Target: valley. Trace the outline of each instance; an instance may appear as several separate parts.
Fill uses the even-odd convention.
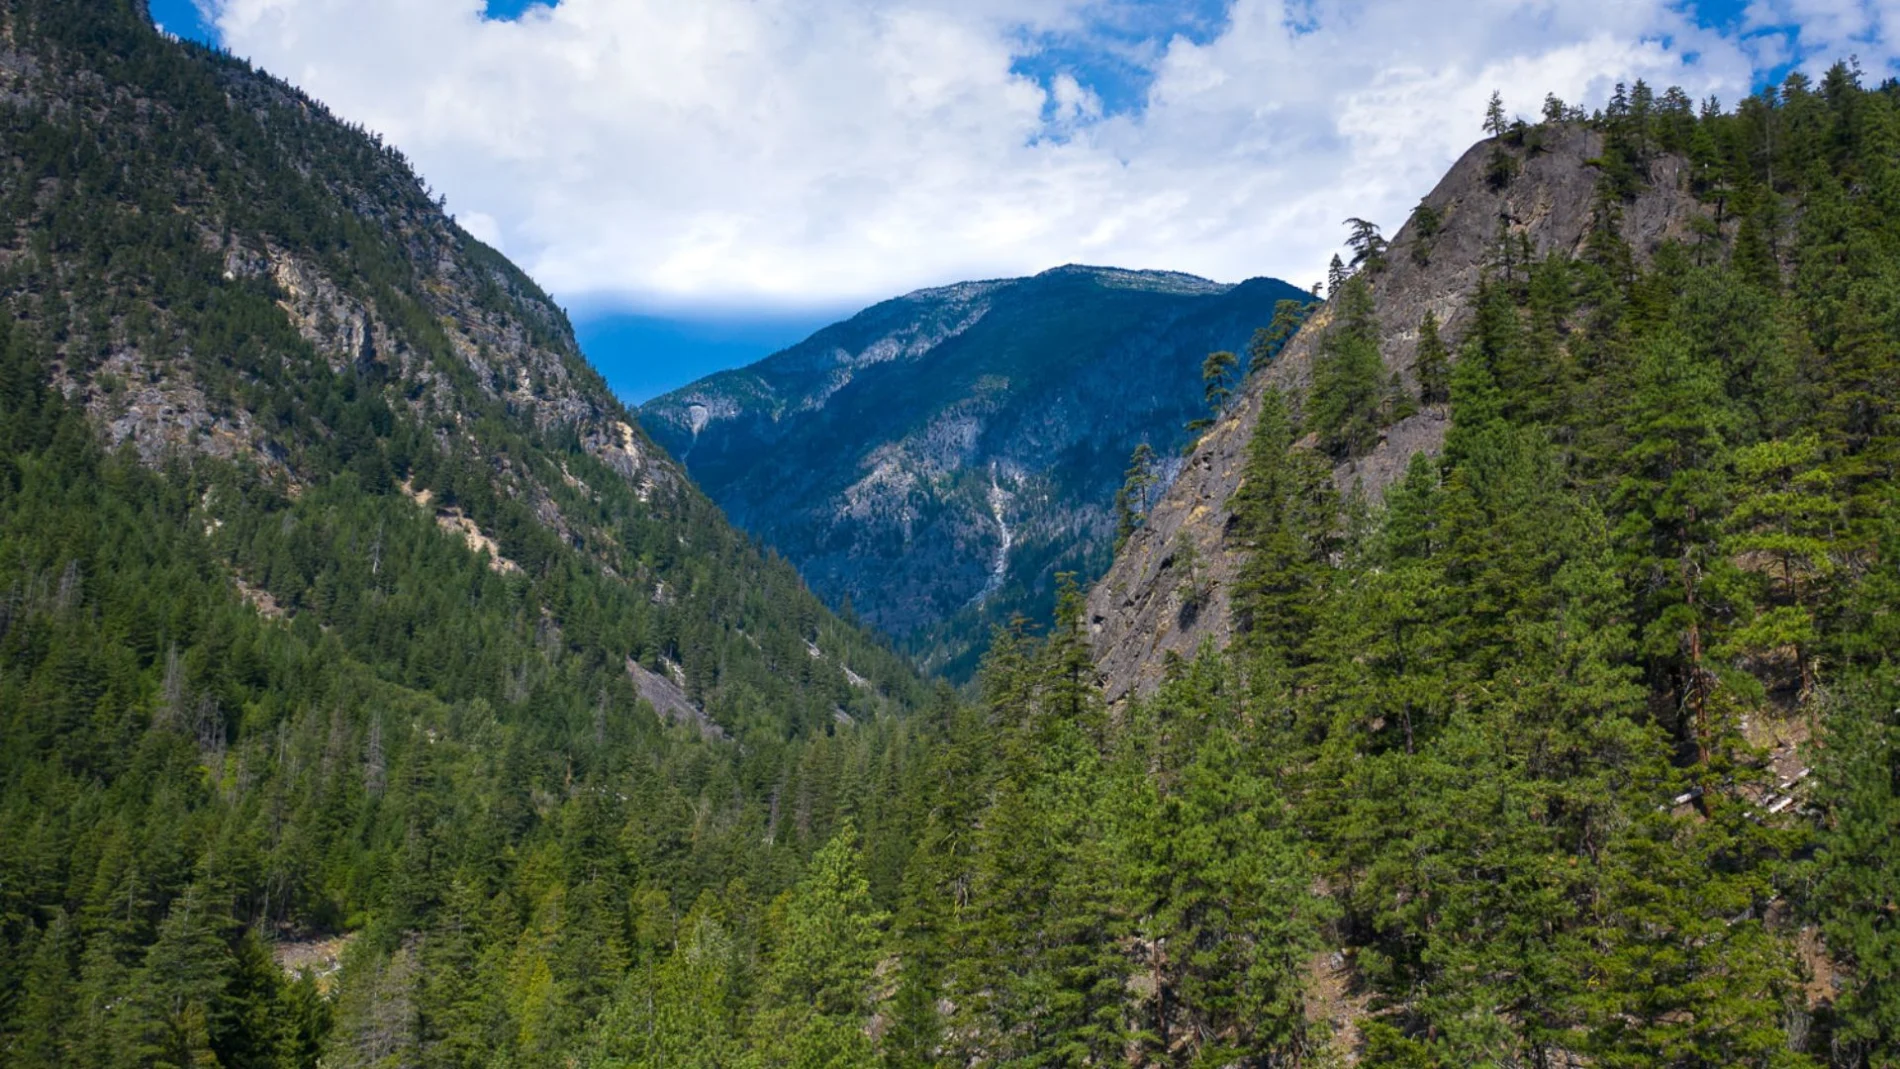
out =
[[[1218,349],[1244,353],[1282,301],[1308,298],[1292,286],[1265,278],[1230,286],[1178,274],[1070,266],[1025,279],[967,283],[887,301],[753,366],[712,376],[642,406],[642,422],[738,524],[788,559],[822,597],[897,640],[927,667],[962,682],[972,676],[992,630],[1018,613],[1045,620],[1053,607],[1057,574],[1070,571],[1089,583],[1106,567],[1115,533],[1114,500],[1132,451],[1144,442],[1163,458],[1177,457],[1193,435],[1186,427],[1206,411],[1201,361]]]
[[[1436,115],[1481,131],[1391,235],[1355,216],[1320,296],[1262,277],[1230,286],[1179,273],[1087,266],[927,289],[875,305],[773,356],[628,410],[589,363],[558,300],[458,221],[396,146],[244,59],[159,32],[139,0],[0,0],[0,1065],[25,1069],[659,1069],[1294,1066],[1879,1069],[1900,1060],[1900,221],[1900,85],[1847,62],[1779,77],[1726,106],[1632,79],[1585,107],[1548,96],[1538,117]],[[560,30],[564,4],[520,18]]]

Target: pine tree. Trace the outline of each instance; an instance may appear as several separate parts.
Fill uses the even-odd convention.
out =
[[[1268,326],[1256,330],[1248,348],[1248,374],[1264,369],[1297,332],[1312,307],[1310,303],[1288,299],[1277,301],[1274,314]]]
[[[1343,261],[1338,254],[1334,254],[1329,264],[1325,285],[1326,299],[1330,301],[1340,296],[1346,281],[1350,277]]]
[[[37,937],[20,983],[20,1004],[13,1016],[15,1027],[4,1040],[11,1060],[22,1069],[52,1069],[73,1063],[74,1023],[71,1018],[77,985],[73,958],[75,935],[71,921],[64,910],[58,910]]]
[[[1739,804],[1720,805],[1707,824],[1696,829],[1659,806],[1630,805],[1631,823],[1607,846],[1603,895],[1592,905],[1586,939],[1605,950],[1594,954],[1579,1005],[1589,1028],[1587,1050],[1601,1065],[1619,1067],[1738,1065],[1793,1067],[1815,1064],[1791,1049],[1783,1023],[1799,1003],[1798,974],[1791,953],[1760,916],[1773,891],[1761,878],[1761,868],[1724,866],[1721,858],[1751,855],[1761,834]]]
[[[1486,107],[1483,129],[1487,136],[1500,139],[1507,132],[1508,123],[1500,91],[1493,90]]]
[[[1211,426],[1218,418],[1232,393],[1232,379],[1238,360],[1237,355],[1229,351],[1219,351],[1208,354],[1202,365],[1202,379],[1204,386],[1204,399],[1210,411],[1210,415],[1191,422],[1187,429],[1196,430]]]
[[[1380,229],[1376,224],[1361,218],[1354,217],[1345,221],[1345,225],[1351,230],[1346,244],[1353,254],[1349,267],[1352,271],[1375,270],[1382,265],[1387,243],[1380,233]]]
[[[1378,441],[1386,375],[1379,350],[1378,331],[1370,288],[1362,277],[1356,276],[1346,282],[1333,323],[1323,341],[1313,369],[1313,383],[1307,403],[1307,423],[1334,456],[1341,460],[1362,454]]]
[[[1413,369],[1414,377],[1418,384],[1420,401],[1425,404],[1441,404],[1449,400],[1450,354],[1440,337],[1436,316],[1428,310],[1421,323]]]
[[[1118,489],[1114,504],[1116,519],[1116,536],[1114,546],[1118,550],[1145,520],[1149,504],[1149,492],[1157,478],[1154,468],[1154,451],[1146,441],[1138,444],[1131,456],[1122,487]]]
[[[732,996],[730,964],[736,949],[721,919],[722,909],[709,891],[681,919],[677,946],[666,959],[630,973],[608,1009],[592,1025],[581,1064],[596,1069],[615,1067],[710,1069],[732,1065],[739,1060],[740,1048],[731,1015]]]
[[[757,1041],[767,1046],[789,1042],[794,1061],[811,1057],[819,1050],[855,1050],[864,1043],[863,1030],[871,1012],[871,984],[880,945],[880,932],[888,918],[875,907],[861,869],[857,830],[848,820],[812,858],[806,874],[784,900],[782,926],[763,990],[766,1010],[757,1020],[766,1031]]]
[[[1747,589],[1739,599],[1753,606],[1752,618],[1735,626],[1723,643],[1724,652],[1765,654],[1785,648],[1791,649],[1804,694],[1814,685],[1811,655],[1815,641],[1814,607],[1824,598],[1833,569],[1830,540],[1840,526],[1840,511],[1832,496],[1832,479],[1820,465],[1819,441],[1810,437],[1762,442],[1735,452],[1736,493],[1725,523],[1724,550],[1741,563]]]
[[[1727,478],[1720,465],[1727,414],[1720,384],[1708,367],[1690,357],[1678,338],[1664,336],[1651,342],[1641,359],[1629,425],[1632,440],[1621,459],[1625,474],[1612,499],[1624,515],[1619,531],[1631,587],[1645,593],[1640,609],[1649,622],[1644,640],[1653,665],[1669,679],[1688,720],[1683,728],[1705,763],[1723,726],[1717,722],[1717,679],[1708,658],[1717,612],[1705,574],[1726,566],[1719,550],[1719,520],[1726,513]]]
[[[1893,921],[1900,908],[1900,853],[1892,830],[1900,819],[1900,787],[1892,775],[1900,760],[1900,701],[1889,670],[1881,678],[1852,680],[1827,708],[1825,736],[1816,767],[1813,803],[1822,815],[1814,864],[1815,884],[1812,900],[1828,949],[1843,966],[1843,989],[1835,1007],[1841,1022],[1834,1041],[1841,1050],[1838,1065],[1890,1066],[1900,1048],[1900,930]]]
[[[209,1027],[211,1016],[220,1006],[227,976],[234,966],[226,938],[231,922],[225,906],[203,885],[193,883],[168,912],[133,987],[132,1001],[126,1012],[125,1050],[136,1060],[181,1067],[215,1066],[218,1062]]]
[[[1272,388],[1264,390],[1240,485],[1234,494],[1235,531],[1247,553],[1233,587],[1232,600],[1234,624],[1244,647],[1256,655],[1268,649],[1286,663],[1297,663],[1320,602],[1326,570],[1324,561],[1336,523],[1337,504],[1332,492],[1330,474],[1310,451],[1293,448],[1294,424],[1284,396]]]
[[[1152,1060],[1164,1061],[1182,1041],[1191,1043],[1201,1064],[1299,1059],[1311,1046],[1304,1014],[1304,971],[1327,915],[1324,902],[1311,894],[1311,879],[1296,831],[1283,822],[1287,806],[1242,739],[1222,693],[1233,686],[1210,653],[1153,700],[1157,710],[1145,715],[1167,724],[1167,763],[1182,759],[1182,767],[1156,771],[1133,762],[1122,764],[1120,793],[1157,795],[1134,807],[1119,833],[1128,871],[1139,874],[1129,884],[1145,950],[1149,994],[1140,1039]]]

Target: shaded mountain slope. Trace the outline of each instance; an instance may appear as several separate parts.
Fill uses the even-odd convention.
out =
[[[1046,616],[1057,570],[1095,574],[1104,566],[1114,529],[1113,499],[1134,446],[1148,441],[1163,458],[1175,456],[1202,404],[1201,361],[1211,350],[1245,350],[1253,332],[1271,319],[1277,301],[1303,295],[1286,284],[1261,278],[1230,287],[1179,274],[1065,266],[1028,279],[965,283],[887,301],[748,368],[717,374],[643,406],[641,419],[738,523],[784,554],[835,605],[848,601],[859,617],[966,673],[990,626],[1017,610]]]

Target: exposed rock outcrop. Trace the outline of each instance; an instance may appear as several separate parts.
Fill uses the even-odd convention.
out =
[[[1205,641],[1223,647],[1231,636],[1229,588],[1241,562],[1241,551],[1229,536],[1233,499],[1265,389],[1302,390],[1309,382],[1321,339],[1331,320],[1330,308],[1319,309],[1270,367],[1255,372],[1228,412],[1201,438],[1190,458],[1089,596],[1089,620],[1096,662],[1111,702],[1149,692],[1159,682],[1168,654],[1190,657]],[[1432,234],[1423,233],[1416,216],[1393,239],[1383,268],[1371,281],[1385,366],[1415,389],[1412,367],[1421,322],[1430,311],[1454,353],[1472,321],[1471,300],[1503,231],[1519,242],[1527,240],[1534,256],[1581,253],[1592,223],[1601,135],[1579,126],[1543,130],[1536,150],[1516,149],[1521,170],[1502,187],[1487,180],[1488,164],[1497,142],[1481,142],[1466,153],[1422,204],[1438,219]],[[1692,223],[1706,211],[1686,189],[1685,161],[1665,156],[1654,163],[1647,188],[1619,212],[1620,231],[1640,259],[1668,241],[1690,239]],[[1430,407],[1388,428],[1373,451],[1335,469],[1335,481],[1344,491],[1356,487],[1375,498],[1403,473],[1415,454],[1435,454],[1443,444],[1450,417],[1441,405]],[[1183,611],[1177,557],[1188,544],[1204,570],[1206,594],[1191,611]]]
[[[599,545],[613,534],[563,517],[546,471],[496,451],[477,426],[481,412],[520,421],[552,440],[571,441],[629,481],[642,502],[687,487],[682,471],[639,428],[581,355],[563,311],[525,274],[453,223],[396,153],[337,123],[315,102],[234,62],[206,65],[205,80],[222,94],[229,127],[218,150],[180,152],[155,179],[177,190],[176,227],[166,233],[166,280],[143,278],[145,249],[94,279],[92,266],[30,254],[31,217],[0,221],[0,274],[29,265],[38,273],[29,287],[10,274],[22,325],[48,339],[54,385],[87,413],[111,448],[129,448],[150,465],[198,455],[250,461],[294,491],[326,478],[327,452],[310,446],[342,434],[333,409],[286,401],[293,387],[328,376],[351,381],[341,392],[372,388],[450,447],[487,465],[501,494],[520,501],[570,545]],[[94,99],[95,81],[12,52],[0,41],[0,72],[12,87],[54,114]],[[127,87],[119,134],[133,142],[179,139],[175,104],[165,93]],[[88,226],[145,235],[149,227],[129,200],[89,201]],[[101,285],[122,297],[112,316],[71,317]],[[280,312],[291,331],[260,329],[259,300]],[[201,329],[205,308],[227,309],[220,330]],[[76,197],[82,185],[42,187],[46,196]],[[0,166],[19,167],[16,145],[0,149]]]

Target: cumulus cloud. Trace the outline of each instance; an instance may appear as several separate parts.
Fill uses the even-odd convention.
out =
[[[1025,273],[1068,261],[1173,268],[1229,280],[1266,273],[1303,283],[1319,276],[1349,214],[1395,226],[1476,135],[1484,101],[1495,87],[1516,111],[1534,114],[1546,93],[1599,104],[1616,81],[1640,78],[1730,100],[1747,91],[1754,68],[1805,42],[1871,57],[1887,55],[1886,26],[1900,27],[1900,0],[1755,0],[1735,25],[1711,30],[1667,0],[1234,0],[1214,32],[1112,41],[1118,61],[1140,63],[1146,82],[1143,107],[1108,109],[1085,68],[1034,79],[1022,62],[1057,39],[1072,51],[1109,23],[1124,24],[1130,0],[569,0],[507,22],[484,18],[481,0],[211,0],[222,42],[399,144],[477,236],[500,245],[563,299],[664,308],[688,305],[837,305],[958,279]]]

